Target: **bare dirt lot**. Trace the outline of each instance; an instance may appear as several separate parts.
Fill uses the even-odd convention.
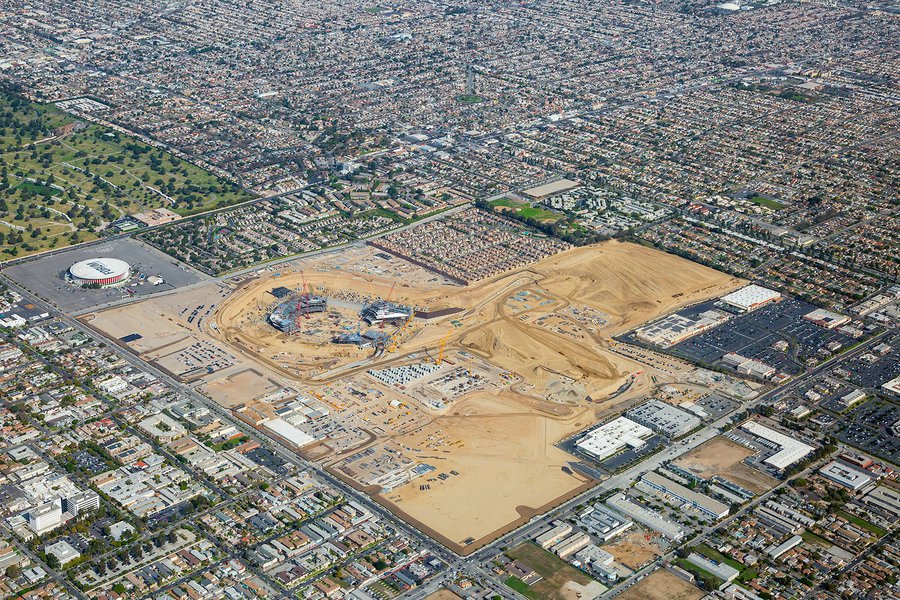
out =
[[[723,294],[741,285],[739,280],[692,262],[637,245],[609,241],[601,245],[570,250],[526,267],[465,287],[449,284],[442,278],[398,259],[385,259],[369,248],[355,248],[249,275],[238,281],[220,282],[87,317],[93,326],[116,338],[135,332],[145,336],[128,346],[145,355],[188,338],[220,345],[238,362],[203,381],[200,388],[225,406],[251,402],[273,385],[290,386],[330,399],[327,389],[372,370],[402,364],[434,362],[440,340],[446,338],[446,355],[457,357],[463,351],[495,366],[495,372],[508,374],[498,386],[447,399],[447,408],[438,409],[370,380],[344,396],[359,417],[341,424],[363,433],[348,436],[362,445],[341,450],[349,453],[389,439],[400,444],[410,459],[436,467],[434,472],[387,492],[380,499],[392,509],[456,545],[473,540],[461,550],[470,553],[518,523],[595,483],[563,469],[571,457],[553,445],[674,376],[610,350],[610,337],[686,304]],[[424,309],[460,308],[457,313],[429,320],[415,319],[399,338],[396,351],[374,359],[369,350],[329,343],[332,333],[357,328],[356,306],[378,296]],[[276,286],[298,291],[305,283],[328,298],[333,310],[303,322],[304,334],[287,335],[274,329],[264,318],[278,300],[271,292]],[[385,415],[375,413],[393,401],[403,408],[385,424]],[[418,423],[415,429],[394,429],[399,418]],[[348,419],[349,406],[330,415],[328,420]],[[315,459],[334,464],[336,457],[321,451]],[[439,432],[446,442],[437,447],[428,443]],[[628,393],[612,394],[631,378]],[[589,315],[590,327],[574,318],[578,315]],[[437,475],[453,470],[459,474],[437,480]],[[259,412],[270,415],[274,407],[267,403]]]
[[[675,465],[703,478],[707,478],[717,475],[728,480],[757,494],[761,494],[773,488],[778,482],[773,478],[740,462],[747,457],[753,454],[753,451],[725,437],[718,436],[696,448],[675,461]]]
[[[659,569],[642,580],[637,584],[618,596],[621,600],[698,600],[704,596],[704,592],[666,569]]]
[[[654,540],[656,534],[652,535],[637,531],[633,531],[617,538],[615,542],[604,547],[615,557],[616,561],[633,570],[637,570],[662,554],[658,545]]]

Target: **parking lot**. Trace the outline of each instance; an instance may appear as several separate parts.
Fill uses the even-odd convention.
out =
[[[803,363],[807,358],[816,357],[832,341],[844,346],[854,343],[853,338],[833,330],[828,330],[801,319],[804,315],[814,310],[815,306],[797,299],[790,298],[737,317],[713,329],[673,346],[673,350],[680,355],[705,364],[716,364],[725,353],[734,352],[748,358],[754,358],[772,366],[777,370],[793,375],[804,371]],[[692,318],[713,306],[712,301],[684,309],[678,313]],[[786,340],[789,344],[787,351],[778,351],[771,346],[780,340]]]
[[[884,400],[871,400],[850,413],[841,423],[846,423],[845,427],[838,426],[833,434],[840,440],[864,451],[896,463],[900,462],[900,439],[891,428],[900,420],[900,406]]]
[[[138,297],[186,286],[203,280],[207,277],[155,249],[140,242],[128,238],[113,240],[105,243],[76,248],[15,265],[5,270],[5,274],[18,284],[28,289],[44,300],[69,313],[78,312],[98,307],[133,296]],[[67,283],[65,274],[71,265],[79,261],[98,257],[109,257],[121,259],[130,264],[134,276],[127,286],[102,289],[86,289]],[[165,282],[155,286],[141,279],[140,275],[147,277],[154,275],[161,277]]]

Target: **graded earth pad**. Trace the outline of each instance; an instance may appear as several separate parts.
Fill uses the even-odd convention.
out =
[[[674,574],[670,571],[663,568],[654,572],[617,597],[622,600],[698,600],[705,596],[705,592]]]
[[[596,483],[568,466],[575,459],[554,445],[652,391],[655,385],[673,380],[680,374],[638,362],[611,346],[610,337],[681,306],[721,295],[739,286],[741,281],[695,263],[634,244],[607,242],[597,246],[578,248],[465,287],[397,258],[384,257],[371,248],[350,248],[237,277],[89,316],[85,320],[115,339],[135,333],[144,336],[126,345],[144,356],[162,356],[172,349],[197,348],[209,357],[208,343],[227,351],[227,362],[212,356],[221,370],[203,377],[195,386],[228,408],[244,404],[244,419],[265,432],[265,420],[294,400],[330,407],[328,411],[297,425],[316,438],[303,452],[459,552],[470,553],[539,512],[543,512]],[[359,329],[359,308],[378,297],[432,312],[455,307],[454,314],[371,327],[396,338],[390,350],[373,357],[373,350],[331,343],[334,336]],[[305,288],[328,298],[329,310],[298,320],[298,333],[283,334],[266,321],[267,314],[282,300],[271,292],[282,287],[295,294]],[[428,371],[407,378],[408,369]],[[368,456],[391,463],[387,468]]]
[[[727,438],[718,436],[699,446],[674,462],[675,465],[705,479],[715,476],[719,476],[756,494],[761,494],[771,489],[778,484],[777,480],[743,463],[744,459],[754,454],[754,451]]]

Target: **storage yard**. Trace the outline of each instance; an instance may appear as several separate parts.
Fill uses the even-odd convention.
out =
[[[184,292],[89,315],[83,319],[123,345],[182,376],[246,422],[278,437],[461,552],[469,553],[542,510],[593,485],[595,481],[568,468],[574,457],[554,445],[652,390],[658,376],[669,382],[690,367],[657,368],[610,349],[611,337],[684,305],[722,295],[740,286],[740,279],[637,245],[609,241],[599,246],[572,249],[467,286],[371,247],[358,247],[306,258],[222,281],[195,286]],[[292,312],[294,326],[279,331],[268,318],[278,305],[305,292],[327,299],[326,310]],[[416,309],[415,318],[364,321],[366,307],[379,300]],[[333,343],[337,336],[371,331],[390,338],[382,348]],[[206,362],[172,363],[190,349]],[[468,500],[475,494],[481,499],[476,510]],[[152,332],[134,325],[153,321]]]

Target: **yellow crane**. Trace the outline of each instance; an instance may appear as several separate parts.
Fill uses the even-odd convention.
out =
[[[401,333],[411,324],[415,314],[415,310],[410,310],[410,313],[404,323],[395,330],[390,336],[388,340],[388,345],[387,352],[394,352],[397,347]]]
[[[440,340],[439,353],[435,364],[439,366],[442,362],[446,343],[449,337],[453,330],[447,332],[447,334]]]

